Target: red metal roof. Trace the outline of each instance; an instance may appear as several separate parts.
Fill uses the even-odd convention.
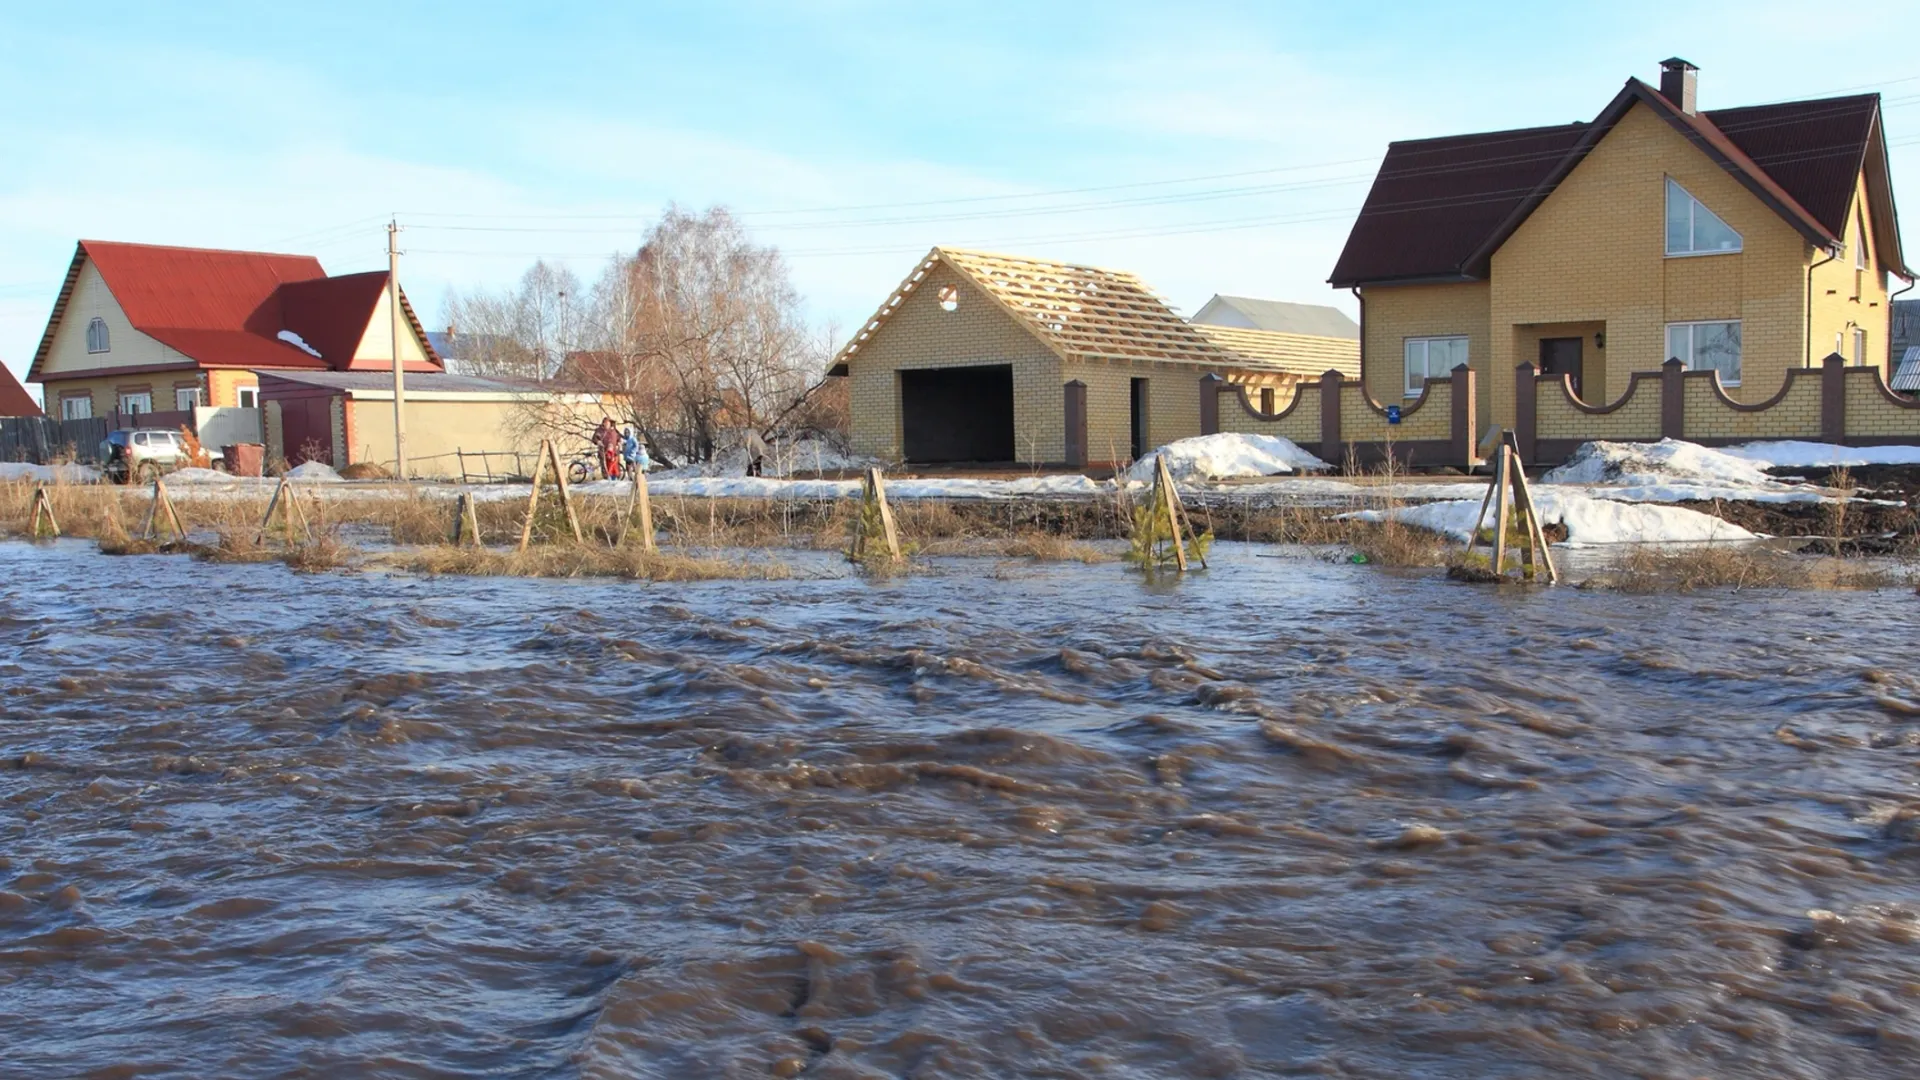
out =
[[[206,368],[346,369],[389,278],[385,270],[330,278],[313,256],[175,247],[82,240],[28,377],[36,379],[83,264],[91,260],[134,328],[166,344]],[[432,362],[411,368],[437,372],[441,367],[403,294],[402,309]],[[317,357],[278,337],[283,330],[294,332],[321,355]]]
[[[1878,94],[1872,94],[1687,114],[1639,79],[1631,79],[1594,121],[1561,126],[1393,143],[1389,149],[1330,280],[1337,287],[1399,281],[1480,279],[1487,275],[1490,256],[1635,103],[1647,104],[1815,244],[1828,244],[1843,236],[1857,178],[1866,164],[1869,193],[1876,199],[1877,237],[1885,264],[1904,273],[1883,155],[1868,155],[1881,138]]]
[[[4,363],[0,363],[0,417],[17,417],[21,416],[36,417],[43,415],[42,409]]]

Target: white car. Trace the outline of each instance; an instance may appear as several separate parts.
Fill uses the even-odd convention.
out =
[[[118,482],[131,482],[179,469],[190,463],[190,455],[182,435],[177,431],[165,429],[124,429],[110,433],[101,446],[104,472],[108,479]]]

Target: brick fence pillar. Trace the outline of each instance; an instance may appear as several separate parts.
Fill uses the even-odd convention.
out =
[[[1200,411],[1200,435],[1217,434],[1220,430],[1220,404],[1219,400],[1224,384],[1224,379],[1217,374],[1209,373],[1200,379],[1199,407]]]
[[[1065,463],[1069,468],[1084,469],[1088,463],[1088,436],[1087,385],[1078,379],[1064,383],[1064,443]]]
[[[1838,352],[1826,357],[1822,364],[1821,379],[1822,402],[1821,409],[1821,434],[1824,441],[1835,444],[1842,444],[1846,437],[1846,413],[1845,396],[1846,362]]]
[[[1523,464],[1535,464],[1537,459],[1538,419],[1538,372],[1534,364],[1526,362],[1516,366],[1514,381],[1515,396],[1514,431],[1517,447]]]
[[[1679,440],[1684,438],[1685,426],[1684,374],[1685,366],[1678,358],[1671,358],[1663,363],[1661,370],[1661,395],[1660,430],[1661,438]]]
[[[1344,457],[1341,453],[1341,395],[1346,376],[1338,370],[1328,370],[1321,378],[1321,404],[1319,457],[1338,468]]]

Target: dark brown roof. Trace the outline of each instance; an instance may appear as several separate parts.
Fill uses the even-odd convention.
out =
[[[1904,274],[1876,94],[1709,111],[1689,116],[1641,80],[1631,79],[1594,121],[1561,126],[1392,143],[1330,280],[1337,288],[1369,283],[1483,279],[1493,253],[1636,102],[1649,106],[1815,244],[1829,245],[1844,235],[1857,177],[1865,166],[1882,263]]]

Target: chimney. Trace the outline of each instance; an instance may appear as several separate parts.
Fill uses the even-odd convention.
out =
[[[1686,60],[1675,57],[1661,63],[1660,93],[1685,114],[1692,115],[1696,113],[1697,82],[1698,68]]]

